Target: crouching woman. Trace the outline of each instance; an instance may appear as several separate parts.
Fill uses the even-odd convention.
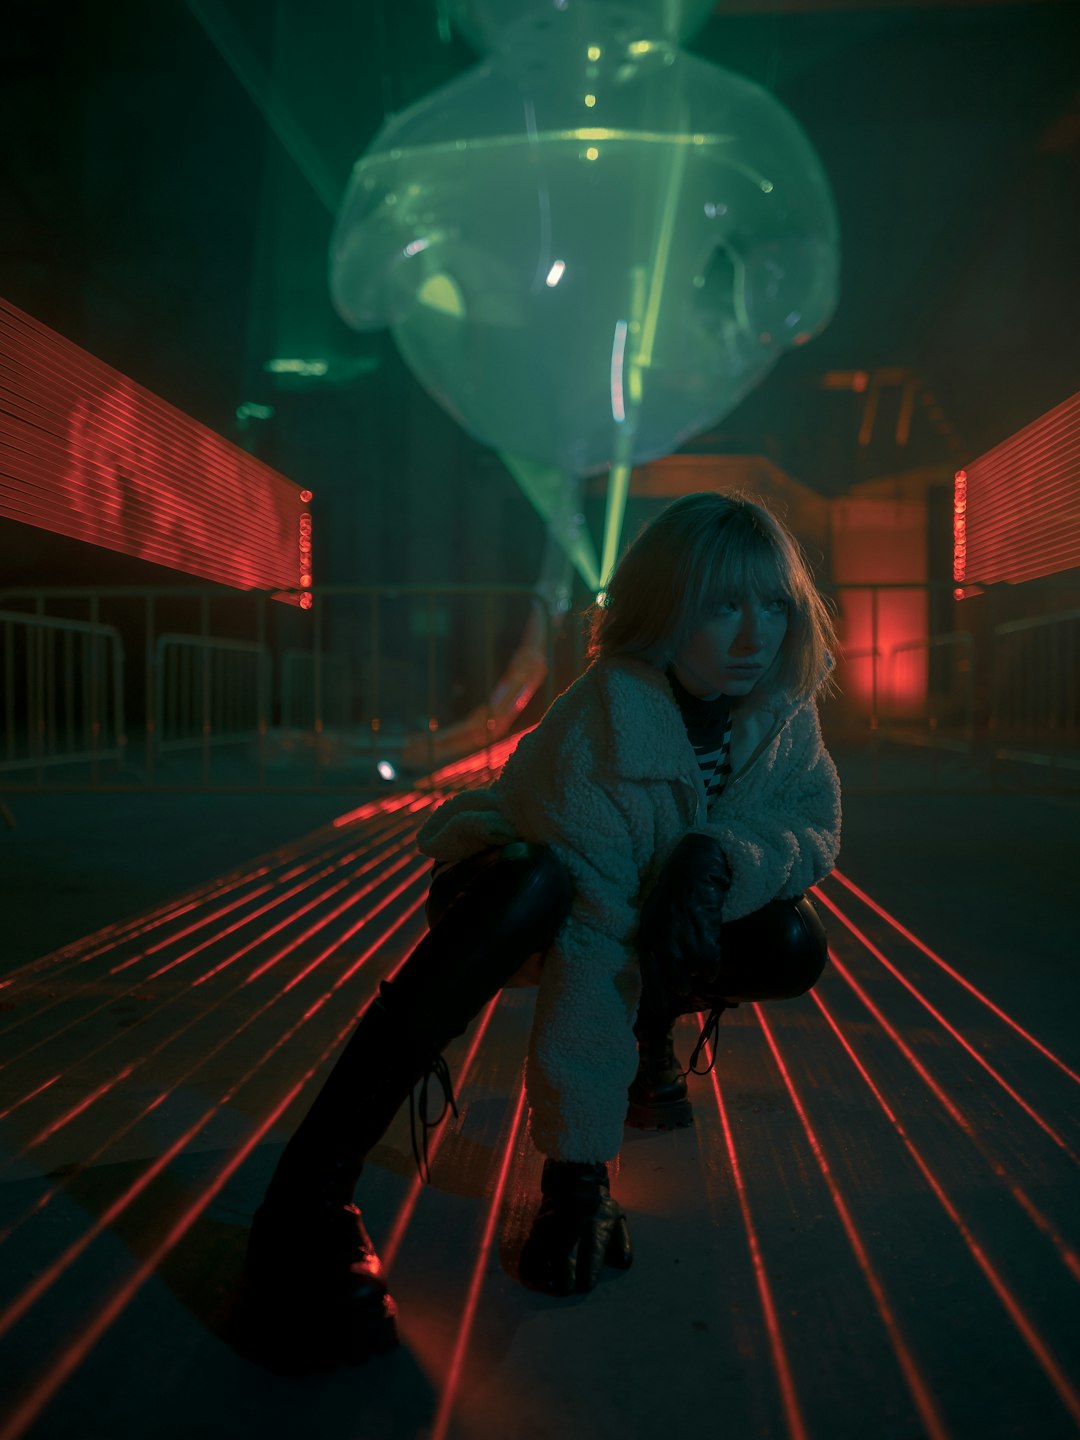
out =
[[[430,932],[369,1007],[284,1156],[253,1226],[248,1275],[254,1292],[321,1322],[346,1360],[393,1343],[393,1303],[351,1194],[364,1158],[416,1081],[435,1064],[440,1051],[534,952],[545,952],[526,1073],[532,1139],[545,1157],[539,1210],[522,1254],[521,1277],[530,1286],[558,1295],[593,1288],[605,1262],[626,1269],[632,1260],[627,1219],[610,1190],[607,1163],[618,1154],[625,1120],[650,1127],[683,1124],[691,1118],[685,1079],[673,1056],[672,1029],[678,1015],[704,1009],[710,1013],[693,1065],[726,1005],[802,994],[815,983],[827,960],[823,928],[805,892],[832,869],[839,847],[840,803],[836,769],[822,744],[815,697],[827,683],[834,632],[796,541],[766,509],[746,498],[706,493],[682,497],[651,523],[625,552],[593,617],[589,667],[518,745],[491,788],[454,795],[420,829],[419,848],[437,862],[429,899]]]

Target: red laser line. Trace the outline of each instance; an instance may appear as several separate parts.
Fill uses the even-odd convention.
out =
[[[492,1246],[518,1134],[524,1117],[526,1102],[525,1086],[522,1079],[497,1181],[488,1210],[484,1229],[470,1281],[466,1304],[459,1322],[457,1339],[431,1432],[431,1440],[445,1440],[451,1414],[459,1386],[480,1296]]]
[[[834,1205],[865,1281],[869,1288],[927,1435],[933,1440],[948,1440],[948,1432],[905,1339],[834,1176],[770,1028],[758,1004],[753,1004],[753,1009],[802,1125],[812,1152],[828,1188]]]
[[[100,955],[105,955],[109,950],[118,948],[121,944],[157,929],[161,924],[165,924],[197,909],[205,904],[212,903],[231,891],[259,880],[274,870],[275,864],[266,864],[253,871],[237,874],[233,870],[232,883],[228,883],[230,877],[226,877],[218,883],[213,884],[181,903],[177,901],[176,906],[167,906],[163,913],[151,912],[152,919],[146,924],[141,923],[144,917],[116,928],[122,930],[128,929],[127,935],[120,935],[108,945],[101,946],[97,949],[91,949],[74,959],[71,964],[49,976],[49,982],[59,978]],[[73,994],[79,994],[78,990],[38,1008],[34,1011],[21,1015],[9,1025],[0,1030],[0,1035],[7,1034],[7,1031],[14,1030],[28,1020],[32,1020],[61,1005],[73,998]],[[175,935],[169,937],[131,959],[126,960],[115,968],[111,973],[120,973],[145,956],[174,943],[180,937]],[[273,884],[281,884],[318,862],[318,858],[330,847],[324,844],[323,850],[318,851],[313,860],[311,858],[276,879]],[[282,858],[276,864],[286,864],[299,851],[294,847],[290,847],[288,854],[278,851]],[[235,901],[235,904],[245,904],[255,898],[251,893]],[[92,983],[84,986],[84,990],[92,987]],[[336,841],[338,837],[327,837],[327,839]],[[255,893],[257,894],[265,893],[265,889]],[[64,952],[55,952],[56,957]],[[77,942],[82,945],[87,942]],[[45,960],[51,959],[47,955]],[[43,962],[31,962],[36,964]]]
[[[397,1213],[388,1237],[380,1249],[381,1259],[385,1269],[389,1270],[397,1254],[425,1184],[422,1177],[418,1172],[413,1178],[408,1192]],[[459,1067],[458,1084],[459,1090],[464,1086],[487,1028],[502,995],[501,990],[488,1004],[482,1012],[469,1048]],[[445,1124],[439,1128],[429,1147],[429,1161],[434,1162],[448,1129]]]
[[[1063,1151],[1075,1164],[1080,1161],[1061,1136],[1038,1113],[962,1035],[840,910],[829,898],[815,889],[815,894],[872,955],[890,972],[962,1047]]]
[[[171,1228],[167,1235],[55,1363],[32,1388],[0,1433],[0,1440],[18,1440],[46,1406],[141,1287],[198,1218],[332,1052],[355,1026],[352,1018],[307,1071],[268,1114],[200,1196]],[[35,1292],[30,1299],[26,1290],[0,1317],[0,1337],[71,1263],[60,1264],[69,1255],[72,1259],[146,1187],[150,1180],[207,1122],[272,1055],[292,1038],[313,1011],[308,1011],[272,1048],[156,1163],[95,1224],[89,1236],[76,1243],[28,1289]],[[386,938],[400,928],[407,916],[398,920],[387,932]],[[390,974],[396,973],[411,952],[406,952]],[[519,1123],[524,1097],[523,1088],[515,1121]],[[339,988],[337,984],[323,996],[324,1002]]]
[[[227,926],[222,930],[218,930],[190,950],[184,950],[183,955],[177,955],[145,978],[149,981],[156,981],[158,976],[165,975],[196,955],[223,940],[226,936],[233,935],[272,910],[306,890],[337,871],[338,865],[331,865],[319,871],[314,877],[293,887],[258,909]],[[231,966],[233,961],[248,952],[259,940],[268,939],[272,935],[276,935],[301,917],[315,909],[340,891],[354,883],[362,876],[382,862],[384,857],[381,851],[369,860],[333,885],[323,890],[297,910],[291,910],[284,922],[276,924],[242,949],[224,963]],[[353,851],[342,864],[350,864],[364,851]],[[217,971],[208,971],[201,979],[209,979]],[[201,981],[192,981],[193,986]]]
[[[298,846],[289,846],[272,853],[275,858],[254,871],[232,872],[131,920],[118,922],[20,967],[0,984],[1,989],[23,973],[68,958],[77,957],[70,969],[115,948],[125,940],[137,938],[231,890],[271,872],[277,864],[286,863],[298,850]],[[106,945],[81,953],[82,948],[108,936],[112,937]]]
[[[981,1138],[976,1128],[960,1113],[941,1087],[838,958],[830,948],[829,955],[834,967],[931,1090],[950,1116],[966,1134],[996,1175],[1006,1183],[1017,1200],[1035,1222],[1052,1240],[1066,1266],[1080,1279],[1080,1260],[1063,1239],[1048,1218],[1041,1214],[1020,1187],[1008,1177],[1005,1168]]]
[[[277,992],[210,1051],[200,1057],[199,1062],[185,1073],[165,1094],[170,1094],[179,1084],[213,1056],[220,1052],[273,1004],[316,968],[379,914],[387,906],[420,878],[424,867],[420,868],[411,878],[396,889],[373,909],[366,912],[364,918],[326,949],[305,967],[303,971],[281,990]],[[188,1029],[203,1019],[227,999],[249,983],[253,976],[248,976],[224,996],[206,1008],[197,1016],[168,1037],[152,1050],[126,1067],[122,1073],[100,1087],[80,1103],[67,1115],[63,1117],[31,1140],[21,1153],[25,1155],[38,1144],[101,1098],[120,1080],[127,1077],[136,1069],[158,1055]],[[354,965],[347,973],[350,977],[356,970],[382,943],[381,939],[364,954],[361,961]],[[304,938],[324,927],[335,916],[330,916],[309,931]],[[287,945],[278,955],[276,959],[289,952],[292,947]],[[422,901],[418,902],[407,914],[413,914]],[[13,1227],[9,1227],[0,1240],[10,1234]],[[106,1047],[102,1046],[89,1054],[95,1054]],[[42,1207],[37,1205],[32,1214]],[[363,898],[365,891],[355,899]],[[163,1096],[153,1103],[158,1104]],[[166,1007],[158,1006],[157,1011]],[[83,1061],[90,1056],[84,1056]],[[109,1041],[107,1045],[115,1042]]]
[[[316,842],[323,844],[334,838],[328,832],[332,827],[328,826],[274,851],[254,870],[233,871],[128,921],[111,924],[79,940],[22,965],[0,980],[0,989],[6,988],[26,973],[77,955],[76,965],[115,948],[126,938],[133,939],[187,913],[199,905],[272,872],[276,866],[285,864]],[[355,814],[360,819],[383,813],[388,815],[402,807],[409,796],[399,802],[398,797],[388,797],[360,808]],[[113,937],[108,944],[80,955],[80,949],[107,936]],[[333,828],[350,818],[342,816],[342,822],[332,821]]]
[[[808,1440],[807,1428],[798,1398],[757,1231],[752,1218],[746,1186],[739,1161],[733,1135],[714,1064],[709,1073],[716,1101],[745,1232],[747,1237],[756,1284],[765,1322],[787,1428],[792,1440]],[[705,1016],[698,1012],[697,1019],[700,1028],[704,1028]]]
[[[1080,1076],[959,972],[916,936],[895,917],[843,874],[834,869],[832,876],[954,980],[994,1013],[999,1018],[1073,1080],[1080,1085]]]
[[[300,945],[373,893],[404,868],[415,862],[415,857],[407,850],[395,861],[386,866],[375,879],[371,880],[358,891],[332,910],[328,915],[258,965],[248,974],[246,983],[252,983],[266,973]],[[192,989],[205,983],[234,961],[230,960],[212,968],[192,981]],[[365,921],[380,913],[401,891],[400,887],[381,900],[375,908],[367,913]],[[428,869],[426,862],[411,871],[405,886],[415,883]],[[336,894],[348,884],[348,880],[331,888],[330,895]],[[283,927],[279,925],[272,928],[267,937],[278,932]],[[342,939],[348,939],[357,931],[353,927]]]
[[[829,957],[834,967],[908,1061],[912,1067],[946,1110],[952,1120],[971,1138],[975,1138],[975,1127],[962,1113],[904,1040],[830,947]]]
[[[131,987],[127,991],[120,992],[112,996],[100,1005],[84,1013],[52,1035],[41,1041],[35,1043],[35,1045],[28,1047],[17,1056],[13,1057],[7,1064],[14,1063],[42,1046],[56,1040],[60,1035],[98,1013],[103,1009],[115,1003],[116,1000],[124,995],[133,993]],[[185,992],[180,992],[148,1012],[145,1018],[150,1018],[157,1015],[180,999],[185,997]],[[272,931],[263,933],[250,943],[234,955],[233,959],[239,958],[243,954],[254,948],[271,934],[276,933],[280,926],[274,928]],[[110,1044],[115,1043],[118,1037],[112,1037],[110,1040],[83,1055],[82,1059],[84,1060],[99,1053]],[[351,877],[345,883],[349,883],[358,875],[371,868],[383,858],[381,855],[373,858],[370,863],[362,867]],[[326,898],[326,891],[316,900],[299,912],[301,914],[305,913]],[[140,982],[144,984],[153,979],[170,968],[170,966],[165,966],[161,971],[157,972],[153,975],[146,977]],[[200,1017],[210,1013],[222,1001],[220,1000],[200,1012]],[[225,934],[231,933],[232,929],[239,928],[234,926],[222,933]],[[338,885],[330,893],[334,893],[344,886]],[[324,923],[328,923],[334,916],[327,917]],[[215,940],[222,938],[220,934],[212,938]],[[296,913],[293,913],[292,919],[298,918]],[[20,1104],[24,1103],[24,1100],[17,1103]],[[189,955],[195,952],[188,952]],[[1,1069],[7,1066],[0,1066]],[[31,1097],[24,1097],[25,1100]],[[358,854],[363,852],[359,850]],[[180,958],[189,958],[186,956]],[[61,1074],[66,1073],[64,1070]]]
[[[196,1062],[175,1079],[172,1085],[160,1094],[141,1112],[109,1137],[76,1167],[69,1179],[81,1173],[115,1143],[139,1124],[183,1083],[230,1044],[250,1025],[260,1018],[294,986],[295,980],[290,985],[274,993],[239,1025],[210,1050],[201,1054]],[[19,1226],[46,1207],[66,1187],[60,1184],[47,1191],[21,1216],[0,1233],[0,1244],[4,1243]],[[173,1044],[184,1032],[202,1019],[222,1001],[218,1001],[165,1039],[160,1045],[129,1067],[129,1073]],[[329,948],[309,964],[298,979],[309,974],[338,949],[336,945]],[[361,958],[348,973],[353,974],[385,941],[385,934]],[[229,998],[247,983],[246,979],[233,988],[222,1000]],[[404,919],[410,918],[423,902],[419,901],[408,910]]]
[[[1080,1424],[1080,1399],[1059,1366],[982,1248],[971,1233],[942,1186],[908,1135],[902,1123],[888,1104],[816,992],[811,992],[812,997],[882,1109],[893,1125],[931,1189],[962,1237],[970,1252],[1050,1382],[1076,1423]]]
[[[135,1064],[129,1064],[114,1076],[99,1086],[71,1109],[59,1117],[35,1135],[24,1148],[24,1154],[35,1148],[87,1110],[99,1099],[106,1094],[116,1085],[130,1076],[135,1068]]]
[[[117,1000],[131,994],[142,985],[147,984],[160,977],[193,955],[237,929],[242,928],[242,922],[212,937],[207,941],[140,979],[126,990],[114,993],[100,1004],[85,1011],[47,1036],[26,1047],[16,1055],[0,1065],[0,1071],[22,1060],[39,1049],[53,1043],[69,1031],[77,1027],[95,1015],[115,1004]],[[268,931],[262,932],[205,975],[192,981],[188,987],[190,989],[215,975],[260,945],[272,935],[278,933],[296,921],[299,917],[320,905],[328,896],[336,893],[352,882],[356,877],[379,862],[382,856],[377,856],[370,862],[329,890],[325,891]],[[328,923],[349,906],[340,908],[325,918],[322,924]],[[375,888],[380,881],[362,891],[354,900],[358,900]],[[316,926],[294,942],[298,944],[321,926]],[[147,1015],[156,1015],[165,1006],[157,1006]],[[290,947],[286,947],[275,959],[289,952]],[[34,1016],[22,1017],[26,1020],[44,1012],[37,1011]],[[65,1000],[73,998],[69,996]]]
[[[323,846],[313,857],[309,854],[304,861],[295,865],[270,883],[232,901],[218,910],[212,911],[194,924],[159,941],[110,970],[110,974],[119,973],[139,960],[155,954],[234,910],[308,872],[328,854],[331,847]],[[364,852],[360,849],[351,851],[344,855],[339,854],[308,878],[307,885],[344,865]],[[379,832],[380,839],[395,832],[392,826],[388,831]],[[291,895],[304,888],[304,883],[285,893]],[[243,878],[256,880],[260,875],[254,874]],[[212,899],[219,898],[220,891]]]
[[[181,1216],[158,1245],[31,1389],[0,1431],[0,1440],[17,1440],[33,1423],[146,1281],[154,1274],[165,1257],[183,1237],[281,1115],[301,1092],[311,1077],[352,1026],[351,1021],[315,1063],[273,1108],[194,1203]],[[0,1320],[0,1335],[10,1326],[6,1314]],[[203,1121],[187,1134],[189,1139],[202,1127]],[[113,1206],[113,1218],[120,1212]],[[228,1095],[220,1103],[227,1103]]]
[[[188,988],[194,989],[210,980],[273,937],[281,933],[385,862],[385,857],[380,854],[316,895],[211,967],[189,981]],[[268,968],[369,894],[411,859],[409,853],[404,851],[397,861],[366,884],[347,901],[339,905],[315,924],[292,940],[267,963]],[[169,962],[147,978],[152,980],[170,971],[207,946],[203,944]],[[209,942],[214,943],[244,927],[242,922],[227,928]]]
[[[15,1102],[0,1114],[0,1121],[6,1119],[17,1110],[40,1094],[58,1081],[64,1072],[57,1073]]]
[[[153,1180],[202,1130],[275,1053],[286,1044],[334,994],[341,985],[337,982],[287,1030],[273,1044],[187,1131],[176,1140],[97,1218],[83,1235],[69,1245],[55,1261],[35,1278],[0,1314],[0,1339],[63,1274],[85,1250],[148,1186]],[[300,1088],[355,1024],[355,1015],[306,1074]],[[382,944],[404,924],[419,907],[419,903],[392,924],[381,939]],[[350,976],[360,967],[361,960],[349,971]],[[373,947],[365,954],[365,960],[378,947]]]

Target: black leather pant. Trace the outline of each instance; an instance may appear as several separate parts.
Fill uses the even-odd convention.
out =
[[[776,899],[751,914],[721,926],[721,970],[717,982],[691,997],[681,997],[674,1015],[746,1001],[792,998],[806,993],[818,981],[827,961],[826,932],[815,907],[805,895],[789,899]],[[427,917],[433,931],[449,907],[466,892],[480,904],[486,891],[496,897],[502,890],[501,870],[507,855],[515,854],[515,846],[493,847],[454,865],[436,866],[427,903]]]

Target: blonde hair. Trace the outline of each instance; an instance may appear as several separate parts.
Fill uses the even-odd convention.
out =
[[[758,685],[763,694],[787,693],[794,699],[809,698],[820,686],[836,642],[830,611],[815,585],[809,565],[797,541],[761,503],[745,495],[705,492],[686,495],[675,501],[640,532],[619,561],[601,598],[589,611],[589,659],[633,656],[664,670],[724,601],[752,594],[768,598],[782,597],[788,605],[788,627],[775,665]]]

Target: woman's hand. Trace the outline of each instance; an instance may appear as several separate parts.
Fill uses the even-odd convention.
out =
[[[606,1165],[545,1160],[541,1184],[543,1200],[520,1258],[520,1278],[527,1287],[557,1296],[594,1289],[605,1263],[627,1270],[633,1261],[627,1220],[619,1204],[611,1197]]]
[[[638,949],[646,1001],[658,1014],[671,1009],[671,998],[686,998],[717,983],[721,962],[721,930],[724,902],[731,880],[731,869],[716,839],[694,831],[685,835],[671,854],[642,909],[638,935]]]

